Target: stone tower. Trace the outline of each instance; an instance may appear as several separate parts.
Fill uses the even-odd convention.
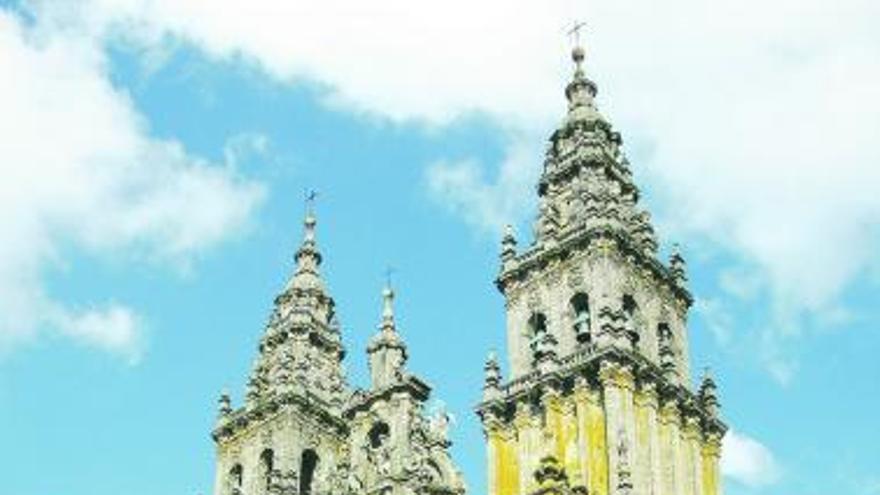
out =
[[[316,219],[310,209],[305,217],[305,237],[296,255],[296,272],[278,297],[260,343],[242,407],[234,410],[228,393],[221,394],[218,420],[212,435],[218,448],[214,495],[464,495],[464,483],[448,452],[447,415],[442,411],[429,418],[424,413],[432,389],[423,381],[406,371],[407,349],[393,319],[393,293],[389,286],[383,293],[383,310],[378,332],[369,345],[368,353],[372,382],[368,390],[351,390],[344,375],[343,360],[345,354],[334,302],[318,270],[322,260],[315,238]]]
[[[536,495],[544,493],[606,495],[718,495],[720,443],[727,427],[719,420],[714,381],[707,375],[696,393],[691,389],[688,350],[687,315],[693,300],[688,290],[684,260],[676,249],[665,265],[657,257],[658,245],[649,215],[639,204],[639,191],[633,181],[620,136],[595,107],[596,86],[583,72],[584,49],[574,48],[575,72],[565,91],[569,109],[560,126],[551,134],[538,186],[539,208],[532,245],[519,253],[513,231],[509,227],[502,240],[501,269],[496,284],[506,300],[508,362],[511,377],[503,379],[495,355],[486,362],[483,399],[477,409],[487,438],[489,495]]]

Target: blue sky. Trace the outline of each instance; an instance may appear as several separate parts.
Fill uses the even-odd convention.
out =
[[[0,463],[6,467],[4,494],[65,495],[211,493],[213,472],[212,428],[219,389],[228,386],[238,401],[273,298],[291,272],[307,188],[318,189],[318,234],[327,282],[338,303],[352,382],[365,385],[365,344],[379,320],[379,295],[387,266],[394,266],[399,326],[411,349],[411,369],[428,380],[455,417],[454,452],[473,494],[485,492],[483,439],[472,407],[480,396],[483,360],[490,349],[503,350],[503,302],[494,288],[500,226],[511,221],[527,239],[543,142],[564,113],[562,89],[570,71],[564,27],[576,16],[590,19],[588,70],[600,87],[600,108],[619,128],[664,245],[682,242],[697,303],[690,318],[692,367],[713,366],[726,418],[733,428],[724,453],[726,494],[880,494],[880,430],[875,421],[880,394],[878,281],[880,277],[880,157],[874,143],[880,130],[880,39],[873,29],[880,13],[870,2],[770,2],[754,17],[755,2],[714,10],[689,1],[674,1],[663,11],[638,1],[612,6],[565,1],[505,10],[492,3],[467,9],[458,1],[423,10],[388,0],[355,9],[337,1],[311,7],[259,1],[250,5],[127,1],[0,3],[0,133],[0,162],[5,178],[0,190]]]

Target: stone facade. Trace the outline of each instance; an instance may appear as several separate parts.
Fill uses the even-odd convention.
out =
[[[244,406],[234,410],[228,394],[221,394],[218,420],[213,435],[218,450],[214,495],[323,495],[370,494],[395,495],[462,495],[465,490],[461,475],[449,456],[448,418],[443,411],[427,418],[424,408],[432,390],[426,383],[406,370],[407,348],[395,325],[392,290],[384,289],[381,324],[368,349],[372,385],[366,390],[351,390],[344,374],[343,361],[345,354],[335,307],[318,270],[322,260],[315,238],[316,219],[310,212],[305,219],[305,239],[296,254],[297,271],[275,301],[275,306],[261,341],[247,388]]]
[[[540,203],[532,246],[520,253],[511,228],[502,239],[501,271],[496,283],[506,300],[510,380],[504,381],[495,355],[486,364],[483,402],[477,408],[487,438],[489,495],[534,495],[549,492],[601,495],[719,495],[720,442],[727,428],[719,419],[715,382],[707,375],[696,393],[690,389],[687,314],[693,300],[687,288],[685,264],[677,249],[665,265],[656,258],[658,245],[648,213],[639,206],[639,191],[632,179],[629,163],[621,150],[622,138],[595,107],[596,85],[583,74],[583,49],[574,49],[575,73],[565,92],[570,107],[560,127],[551,135],[538,188]]]

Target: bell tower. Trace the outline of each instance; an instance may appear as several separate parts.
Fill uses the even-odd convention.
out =
[[[574,75],[564,90],[569,109],[558,128],[551,134],[537,188],[539,206],[532,245],[520,251],[513,230],[508,228],[502,240],[500,273],[495,283],[505,299],[509,377],[505,380],[494,355],[486,362],[483,400],[477,408],[487,438],[489,495],[530,495],[551,492],[599,495],[719,495],[720,442],[727,428],[719,418],[714,382],[707,376],[696,393],[690,383],[687,318],[693,299],[688,289],[684,259],[676,248],[666,264],[658,259],[658,244],[649,213],[639,205],[640,193],[622,149],[622,138],[596,106],[597,86],[584,72],[585,51],[578,45],[573,49]]]
[[[337,466],[347,461],[347,427],[343,419],[343,411],[350,392],[344,373],[342,361],[345,354],[333,298],[329,295],[319,271],[322,258],[317,246],[315,216],[310,206],[305,216],[303,242],[295,254],[296,271],[274,302],[274,307],[258,347],[258,351],[248,382],[243,406],[233,410],[228,394],[222,393],[217,423],[212,434],[217,448],[215,495],[309,495],[326,493],[339,475]]]

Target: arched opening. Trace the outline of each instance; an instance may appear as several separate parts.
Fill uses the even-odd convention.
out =
[[[672,335],[671,331],[667,323],[659,323],[657,329],[657,334],[658,342],[662,345],[669,343],[671,343]]]
[[[263,480],[266,491],[271,490],[273,472],[274,470],[274,451],[271,449],[264,449],[260,456],[260,461],[261,477]]]
[[[369,438],[370,448],[376,449],[381,448],[390,436],[390,429],[386,422],[378,422],[372,426],[368,434]]]
[[[631,294],[624,294],[622,301],[622,305],[626,320],[627,330],[632,343],[635,344],[639,341],[639,330],[638,326],[639,312],[639,308],[635,300]]]
[[[312,494],[314,477],[319,463],[319,457],[313,449],[306,449],[302,454],[300,468],[300,484],[299,491],[300,495],[308,495]]]
[[[622,303],[624,312],[628,318],[633,318],[638,310],[638,307],[636,302],[632,295],[626,293],[623,297]]]
[[[229,473],[228,484],[229,488],[228,493],[235,495],[240,493],[242,487],[243,481],[243,469],[241,464],[236,464],[230,469]]]
[[[675,363],[674,336],[668,324],[666,323],[659,323],[657,329],[658,352],[661,366],[664,370],[675,370]]]
[[[587,295],[583,293],[577,293],[571,298],[570,303],[574,316],[573,329],[578,342],[589,342],[590,338],[590,314],[589,299]]]
[[[533,354],[538,353],[539,343],[540,339],[547,333],[547,320],[544,314],[535,311],[529,318],[527,325],[527,333],[529,340],[529,346]]]

